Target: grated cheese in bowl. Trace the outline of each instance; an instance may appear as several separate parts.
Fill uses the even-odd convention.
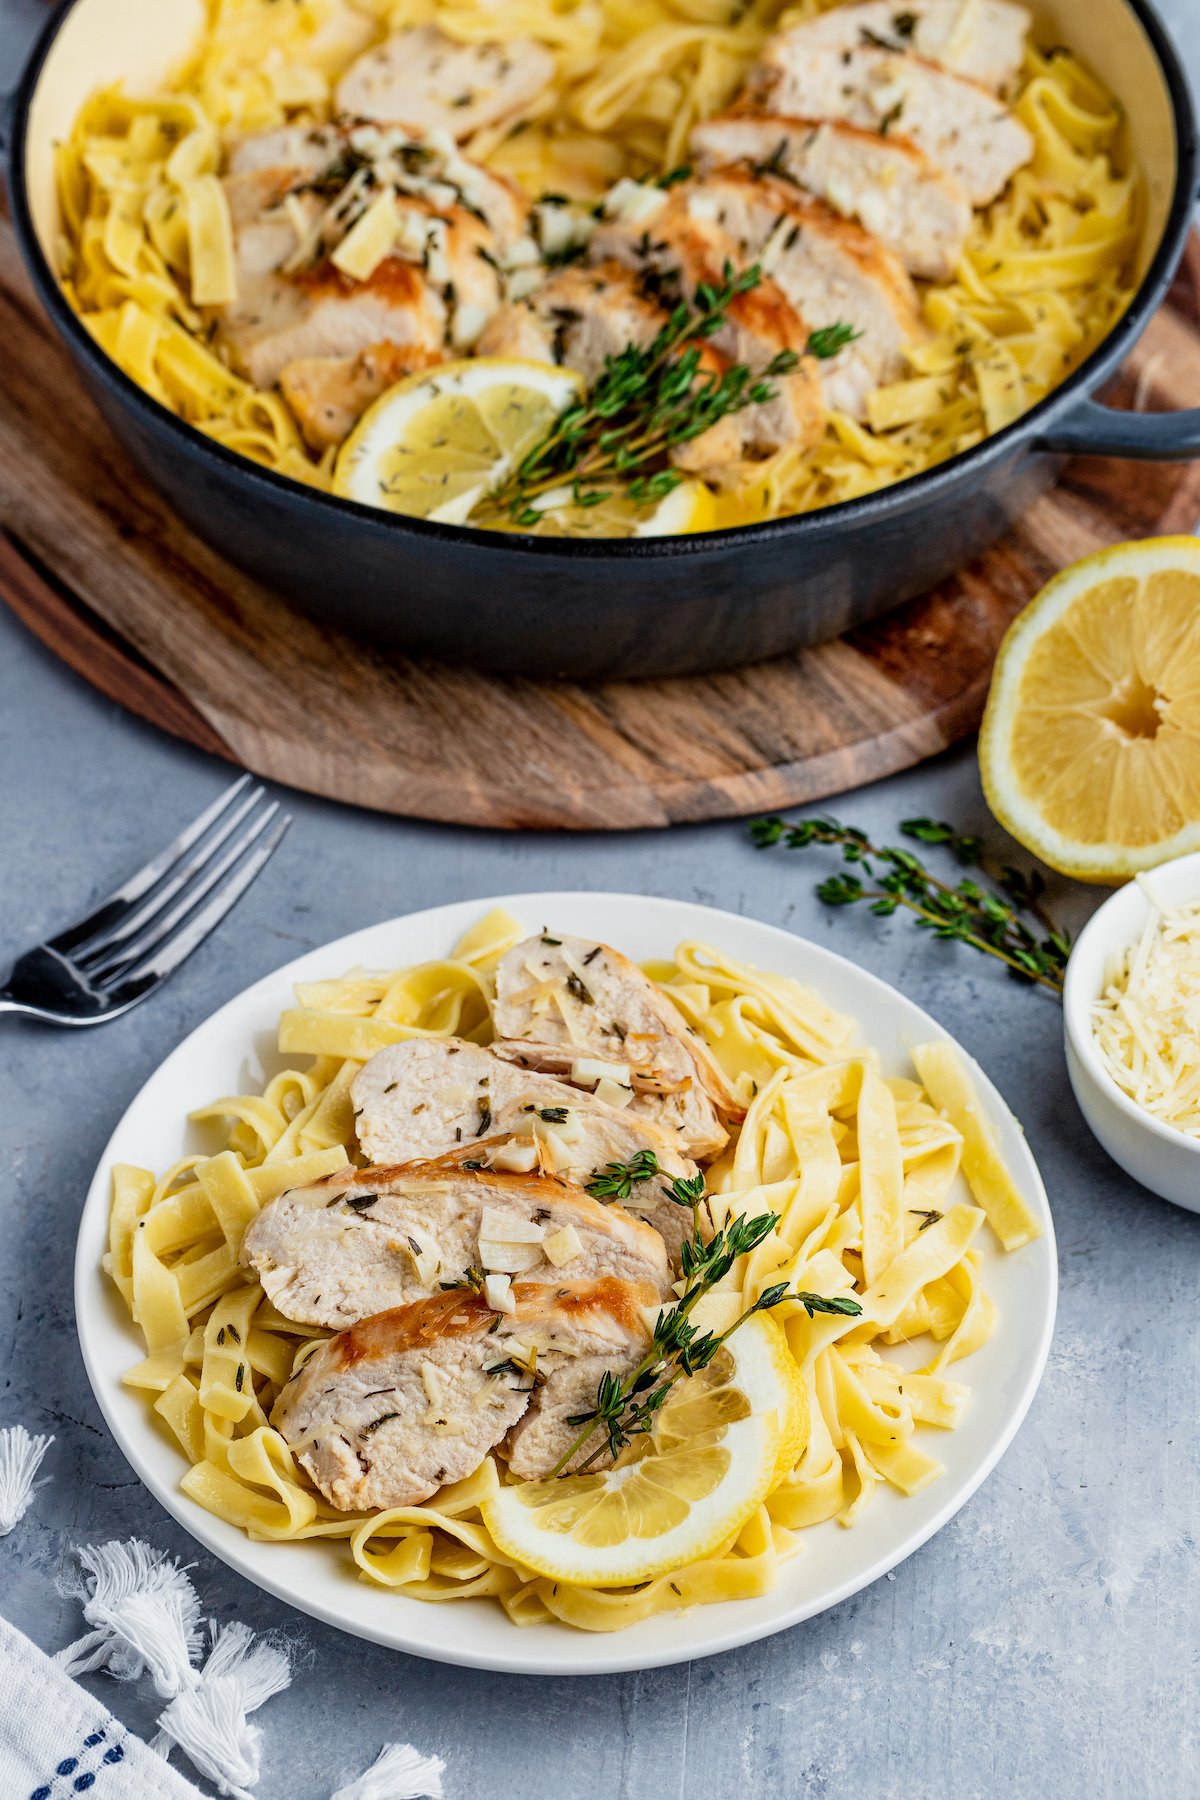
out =
[[[1137,878],[1152,907],[1138,941],[1107,959],[1103,991],[1090,1010],[1095,1046],[1109,1075],[1136,1104],[1162,1123],[1200,1141],[1200,900],[1174,905],[1165,902],[1145,877]]]

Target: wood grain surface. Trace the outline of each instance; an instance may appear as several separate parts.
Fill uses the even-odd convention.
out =
[[[0,409],[0,594],[41,640],[100,690],[166,730],[271,779],[315,793],[396,814],[507,828],[632,828],[731,816],[818,799],[914,765],[977,727],[997,644],[1006,626],[1046,578],[1068,561],[1118,539],[1190,530],[1200,512],[1200,467],[1079,460],[1009,536],[953,580],[870,627],[810,651],[731,673],[640,683],[543,683],[409,661],[307,619],[192,536],[132,470],[82,390],[65,351],[31,295],[7,223],[0,220],[0,334],[6,362]],[[1150,326],[1129,367],[1118,403],[1156,409],[1200,404],[1200,246],[1193,242],[1171,300]]]

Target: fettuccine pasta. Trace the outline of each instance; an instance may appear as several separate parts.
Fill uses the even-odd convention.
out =
[[[385,32],[431,20],[463,42],[519,34],[541,40],[558,60],[557,82],[516,116],[465,143],[466,153],[515,178],[534,197],[550,191],[592,199],[623,175],[656,176],[683,163],[690,128],[728,105],[770,32],[827,8],[829,0],[750,0],[513,0],[500,11],[492,0],[312,0],[209,0],[210,23],[196,57],[170,92],[145,99],[104,91],[87,103],[57,158],[64,233],[60,260],[68,297],[104,351],[148,393],[217,441],[263,465],[318,487],[329,487],[334,454],[309,451],[280,392],[259,390],[232,372],[208,346],[204,308],[231,297],[231,232],[219,182],[222,134],[328,119],[332,84],[349,58]],[[865,424],[834,411],[816,448],[791,444],[762,462],[738,464],[718,496],[717,523],[730,525],[802,512],[866,494],[964,451],[1021,415],[1068,375],[1109,331],[1129,302],[1142,213],[1137,172],[1126,166],[1119,106],[1071,52],[1029,47],[1014,111],[1034,137],[1035,154],[994,204],[979,213],[954,280],[921,287],[928,338],[908,351],[909,373],[873,392]]]
[[[357,1155],[349,1084],[368,1055],[408,1036],[452,1036],[489,1042],[494,971],[502,954],[526,934],[515,919],[499,911],[484,918],[445,959],[386,974],[362,970],[300,987],[279,1028],[282,1054],[312,1059],[274,1075],[261,1092],[217,1099],[191,1116],[224,1141],[214,1154],[188,1156],[160,1176],[126,1164],[116,1168],[106,1265],[145,1341],[146,1357],[124,1375],[175,1435],[186,1464],[180,1486],[195,1502],[259,1539],[341,1538],[364,1579],[421,1600],[492,1597],[522,1626],[554,1618],[588,1630],[612,1630],[659,1611],[766,1592],[811,1525],[832,1519],[851,1527],[882,1486],[913,1495],[943,1474],[934,1434],[956,1427],[971,1391],[949,1371],[989,1338],[996,1316],[981,1279],[991,1242],[1013,1251],[1038,1235],[1038,1224],[1003,1166],[961,1060],[946,1043],[915,1050],[916,1078],[886,1077],[850,1021],[797,982],[743,965],[700,943],[680,944],[673,961],[649,968],[707,1043],[749,1108],[743,1126],[707,1176],[714,1222],[773,1211],[779,1224],[721,1283],[739,1309],[781,1280],[810,1295],[856,1296],[859,1316],[812,1315],[792,1300],[774,1310],[809,1394],[809,1440],[735,1538],[702,1561],[627,1592],[550,1582],[503,1555],[483,1524],[480,1507],[505,1476],[496,1458],[423,1504],[354,1516],[334,1510],[316,1491],[269,1420],[275,1396],[326,1333],[282,1317],[237,1259],[242,1236],[259,1209],[275,1196],[343,1167]],[[922,1346],[917,1369],[889,1353],[917,1341]],[[951,1194],[963,1165],[975,1204]]]

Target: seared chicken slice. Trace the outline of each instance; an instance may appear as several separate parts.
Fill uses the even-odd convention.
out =
[[[662,307],[642,293],[630,271],[614,261],[590,268],[571,266],[556,271],[528,295],[501,307],[484,329],[477,346],[481,355],[508,355],[567,366],[592,385],[603,370],[606,360],[630,345],[648,347],[666,320]]]
[[[666,310],[644,290],[635,272],[616,261],[603,261],[591,267],[568,267],[555,272],[527,296],[502,306],[485,327],[477,347],[480,354],[513,356],[560,364],[578,372],[591,387],[603,372],[606,361],[632,345],[647,348],[667,321]],[[694,470],[736,460],[744,454],[742,420],[731,415],[692,442],[678,446],[671,459],[679,465]],[[701,370],[718,375],[729,363],[707,342],[701,346]]]
[[[848,51],[865,44],[911,52],[1000,93],[1009,92],[1019,75],[1032,16],[1025,8],[1002,0],[862,0],[856,4],[839,5],[787,30],[772,41],[772,46],[791,45]]]
[[[729,363],[741,363],[760,373],[780,351],[792,351],[803,359],[792,373],[772,379],[773,399],[747,407],[725,423],[736,425],[743,454],[766,455],[790,443],[814,443],[823,430],[824,408],[813,360],[804,356],[809,329],[774,282],[766,278],[734,298],[726,309],[725,322],[707,341]],[[681,298],[694,304],[699,286],[721,287],[727,267],[739,267],[733,242],[712,220],[692,218],[685,199],[676,190],[663,196],[652,214],[620,212],[599,222],[588,246],[592,262],[616,261],[633,270],[664,305],[672,306]],[[702,470],[720,463],[728,453],[724,440],[711,441],[707,435],[689,445],[680,465]]]
[[[342,442],[371,403],[406,375],[430,367],[442,359],[442,352],[413,346],[404,347],[384,342],[370,347],[353,357],[302,357],[285,365],[279,375],[279,385],[308,445],[319,453]]]
[[[249,134],[231,140],[227,159],[227,174],[233,176],[268,170],[288,170],[301,179],[318,179],[343,154],[346,138],[344,131],[333,125],[313,126],[293,124],[265,132]]]
[[[392,1164],[455,1155],[459,1161],[481,1159],[486,1166],[522,1165],[585,1187],[611,1163],[625,1164],[652,1152],[659,1174],[633,1183],[621,1204],[658,1230],[674,1263],[684,1236],[691,1232],[692,1214],[668,1196],[670,1184],[696,1175],[695,1164],[682,1154],[678,1134],[633,1111],[629,1093],[615,1083],[610,1091],[622,1105],[610,1105],[599,1095],[517,1066],[476,1045],[455,1040],[413,1039],[376,1053],[357,1075],[351,1088],[359,1145],[373,1164]]]
[[[387,344],[405,351],[407,367],[422,367],[441,353],[467,350],[501,300],[499,257],[524,226],[525,205],[506,182],[462,157],[454,147],[369,128],[347,131],[288,127],[236,145],[225,185],[234,233],[237,297],[217,313],[218,336],[231,362],[259,387],[270,387],[297,361],[333,359],[347,366],[339,370],[311,370],[288,377],[314,440],[329,437],[346,413],[345,395],[373,387],[374,375],[358,358]],[[360,260],[348,254],[360,221],[369,235]]]
[[[628,1109],[677,1132],[688,1154],[704,1160],[716,1156],[728,1138],[720,1116],[739,1122],[745,1112],[712,1054],[665,993],[630,960],[606,945],[579,937],[533,937],[509,950],[498,965],[494,1023],[499,1036],[495,1051],[528,1068],[552,1066],[565,1070],[574,1085],[609,1079],[631,1081],[635,1090]]]
[[[797,38],[787,34],[769,41],[763,59],[748,84],[748,99],[758,112],[840,122],[911,142],[939,169],[957,180],[973,206],[987,205],[1001,193],[1012,175],[1033,157],[1033,139],[1023,124],[986,88],[918,57],[869,45],[842,51],[812,43],[801,33]]]
[[[650,1226],[616,1206],[605,1206],[563,1180],[462,1166],[452,1161],[336,1173],[308,1187],[289,1190],[265,1206],[245,1234],[240,1261],[256,1272],[268,1297],[283,1314],[302,1323],[341,1328],[377,1312],[424,1298],[466,1278],[472,1269],[542,1280],[615,1278],[645,1282],[664,1297],[670,1280],[664,1241]]]
[[[557,64],[551,52],[534,40],[519,38],[503,42],[458,43],[431,23],[402,30],[357,58],[344,73],[335,90],[335,105],[341,114],[360,119],[398,124],[425,130],[442,129],[460,140],[512,116],[534,100],[552,82]]]
[[[903,346],[924,335],[916,293],[900,262],[860,226],[778,177],[756,174],[744,168],[717,169],[709,175],[685,184],[679,191],[692,217],[714,220],[735,245],[740,266],[757,261],[814,330],[846,323],[859,334],[852,343],[818,365],[827,404],[858,418],[865,417],[867,396],[881,383],[897,378],[904,371]]]
[[[469,1288],[456,1290],[369,1318],[323,1343],[282,1390],[271,1418],[321,1492],[341,1511],[412,1505],[430,1497],[441,1485],[468,1477],[526,1411],[535,1384],[580,1359],[618,1374],[630,1373],[644,1355],[650,1338],[642,1310],[656,1304],[656,1290],[614,1280],[553,1285],[520,1283],[511,1288],[512,1313],[497,1312]],[[548,1474],[554,1463],[529,1457],[529,1473]]]
[[[954,273],[975,216],[963,188],[908,141],[847,125],[734,111],[698,124],[690,135],[694,154],[705,169],[745,161],[757,172],[780,176],[824,200],[838,213],[857,220],[913,274],[945,281]]]

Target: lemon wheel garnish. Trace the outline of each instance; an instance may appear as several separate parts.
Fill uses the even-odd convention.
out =
[[[483,1504],[483,1520],[500,1550],[523,1566],[556,1580],[577,1585],[628,1586],[702,1559],[733,1537],[776,1481],[784,1441],[802,1450],[795,1366],[782,1331],[774,1321],[757,1314],[737,1330],[707,1368],[679,1381],[657,1415],[653,1434],[633,1440],[613,1467],[597,1472],[509,1485]]]
[[[467,358],[404,379],[373,404],[344,443],[335,463],[333,486],[337,495],[394,512],[450,524],[475,523],[547,536],[624,537],[679,534],[714,529],[717,509],[709,488],[689,477],[655,500],[635,502],[619,484],[596,504],[580,504],[571,485],[536,494],[529,503],[541,515],[538,524],[516,527],[503,509],[483,507],[477,518],[471,516],[549,430],[556,418],[583,395],[583,383],[574,372],[550,365],[505,358]]]
[[[598,491],[608,491],[609,497],[592,506],[578,504],[570,487],[555,488],[538,496],[530,504],[543,515],[540,524],[518,527],[538,535],[589,537],[635,537],[673,535],[713,530],[717,522],[717,509],[713,494],[701,481],[688,477],[655,502],[633,501],[623,489],[599,482]]]
[[[580,398],[584,385],[575,373],[549,365],[513,359],[480,357],[449,362],[399,382],[370,407],[341,448],[334,469],[333,487],[337,495],[391,511],[445,523],[464,523],[480,500],[500,483],[545,434],[557,416]]]
[[[1115,883],[1200,846],[1200,538],[1174,537],[1118,545],[1087,558],[1052,579],[1010,628],[999,653],[980,738],[980,766],[987,801],[1001,825],[1058,871],[1088,881]]]

